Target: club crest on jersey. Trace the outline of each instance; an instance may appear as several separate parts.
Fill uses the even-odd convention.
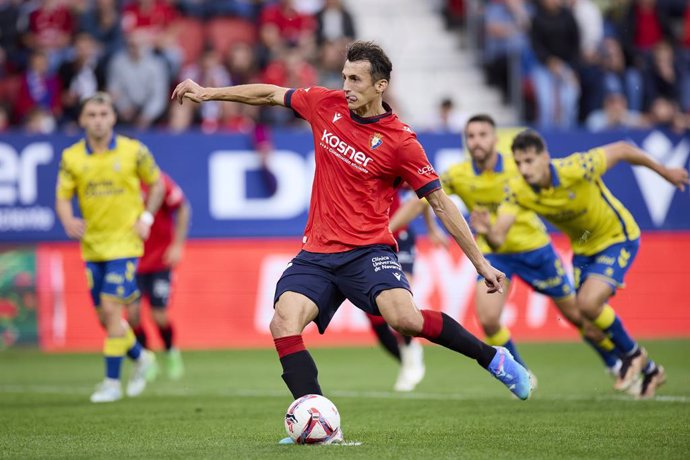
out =
[[[370,147],[371,149],[375,149],[382,145],[383,141],[382,140],[382,135],[378,133],[376,133],[371,136],[370,141]]]

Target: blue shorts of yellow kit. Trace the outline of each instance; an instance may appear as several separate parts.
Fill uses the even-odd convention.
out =
[[[88,283],[93,303],[97,308],[101,303],[101,295],[112,297],[123,304],[128,304],[139,297],[139,291],[137,287],[136,278],[137,258],[124,258],[109,261],[95,262],[86,262],[86,270]]]
[[[516,275],[538,292],[555,299],[565,298],[574,294],[575,290],[572,282],[565,271],[561,260],[550,243],[540,248],[530,251],[506,254],[486,254],[486,259],[497,269],[503,272],[509,280]],[[479,276],[479,280],[484,279]]]
[[[314,253],[302,250],[288,265],[277,284],[274,299],[274,305],[284,292],[293,292],[302,294],[314,302],[318,309],[318,315],[314,321],[322,335],[344,299],[349,299],[354,305],[370,315],[381,316],[375,298],[384,290],[399,288],[411,291],[410,286],[392,247],[381,245],[372,245],[338,253]]]
[[[636,256],[639,249],[640,243],[640,239],[635,239],[612,245],[597,253],[590,256],[578,255],[574,255],[572,260],[574,271],[575,285],[578,290],[587,277],[596,277],[608,284],[614,292],[619,288],[624,287],[624,278]]]

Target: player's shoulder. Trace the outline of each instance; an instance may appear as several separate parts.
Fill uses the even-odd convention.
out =
[[[582,178],[583,176],[587,176],[595,170],[595,164],[603,153],[603,150],[599,149],[593,149],[585,152],[576,152],[562,158],[552,159],[552,163],[557,172],[564,178]]]
[[[78,141],[74,143],[63,149],[62,153],[62,157],[63,161],[72,161],[77,159],[81,156],[84,156],[86,152],[86,142],[83,138]]]
[[[116,148],[126,150],[133,150],[135,151],[142,148],[145,148],[144,144],[140,141],[134,138],[119,134],[115,136],[116,144]]]
[[[450,179],[464,178],[469,177],[472,170],[471,159],[467,159],[462,161],[451,164],[444,172],[444,176]]]

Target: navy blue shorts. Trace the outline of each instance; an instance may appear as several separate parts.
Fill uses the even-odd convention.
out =
[[[171,287],[171,270],[165,270],[159,272],[140,274],[136,276],[137,285],[142,297],[147,297],[152,308],[163,308],[167,307],[170,295]]]
[[[86,272],[88,284],[93,303],[95,307],[100,307],[101,303],[101,296],[107,296],[116,299],[119,303],[127,305],[134,301],[139,295],[135,279],[135,274],[138,262],[138,258],[124,258],[98,262],[86,261]]]
[[[572,282],[564,270],[563,265],[552,244],[548,244],[540,248],[530,251],[505,254],[487,254],[486,258],[494,268],[502,271],[508,280],[512,280],[513,276],[517,275],[536,291],[557,300],[563,298],[571,296],[576,292]],[[483,279],[480,275],[479,280]]]
[[[574,255],[572,261],[574,269],[575,285],[578,290],[587,277],[597,277],[609,285],[614,293],[619,288],[624,288],[624,278],[636,256],[640,245],[640,240],[638,239],[612,245],[591,256],[578,255]]]
[[[416,235],[412,229],[408,229],[400,232],[397,238],[398,248],[397,257],[403,271],[408,274],[413,274],[414,265],[416,253],[415,242],[416,244]]]
[[[277,283],[274,299],[274,306],[283,293],[290,291],[304,295],[313,301],[318,308],[319,312],[315,322],[320,333],[323,334],[332,318],[345,299],[349,299],[353,304],[365,312],[377,316],[381,315],[375,301],[380,292],[390,289],[401,288],[411,291],[409,283],[392,248],[384,245],[376,245],[359,248],[344,252],[327,254],[302,251],[290,262]]]

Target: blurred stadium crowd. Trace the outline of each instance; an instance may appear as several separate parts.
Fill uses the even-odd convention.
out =
[[[489,0],[474,15],[481,18],[481,36],[479,40],[488,82],[497,86],[508,96],[510,75],[519,74],[522,97],[527,100],[525,117],[543,128],[557,127],[571,128],[584,123],[590,130],[599,131],[609,128],[663,126],[679,131],[687,130],[690,107],[690,2],[682,0]]]
[[[169,101],[170,88],[187,77],[209,86],[262,82],[292,87],[316,84],[338,88],[345,46],[356,37],[356,25],[345,0],[0,0],[0,131],[19,128],[33,134],[75,129],[79,101],[97,90],[107,90],[114,98],[122,126],[141,129],[160,127],[177,133],[196,126],[207,132],[247,132],[263,138],[261,127],[299,123],[289,111],[250,107],[237,104],[172,105]],[[449,28],[475,24],[476,44],[488,82],[502,90],[508,102],[512,79],[519,79],[520,97],[525,103],[522,118],[542,128],[585,126],[594,131],[623,127],[665,126],[683,132],[690,124],[690,4],[686,0],[438,0]]]

